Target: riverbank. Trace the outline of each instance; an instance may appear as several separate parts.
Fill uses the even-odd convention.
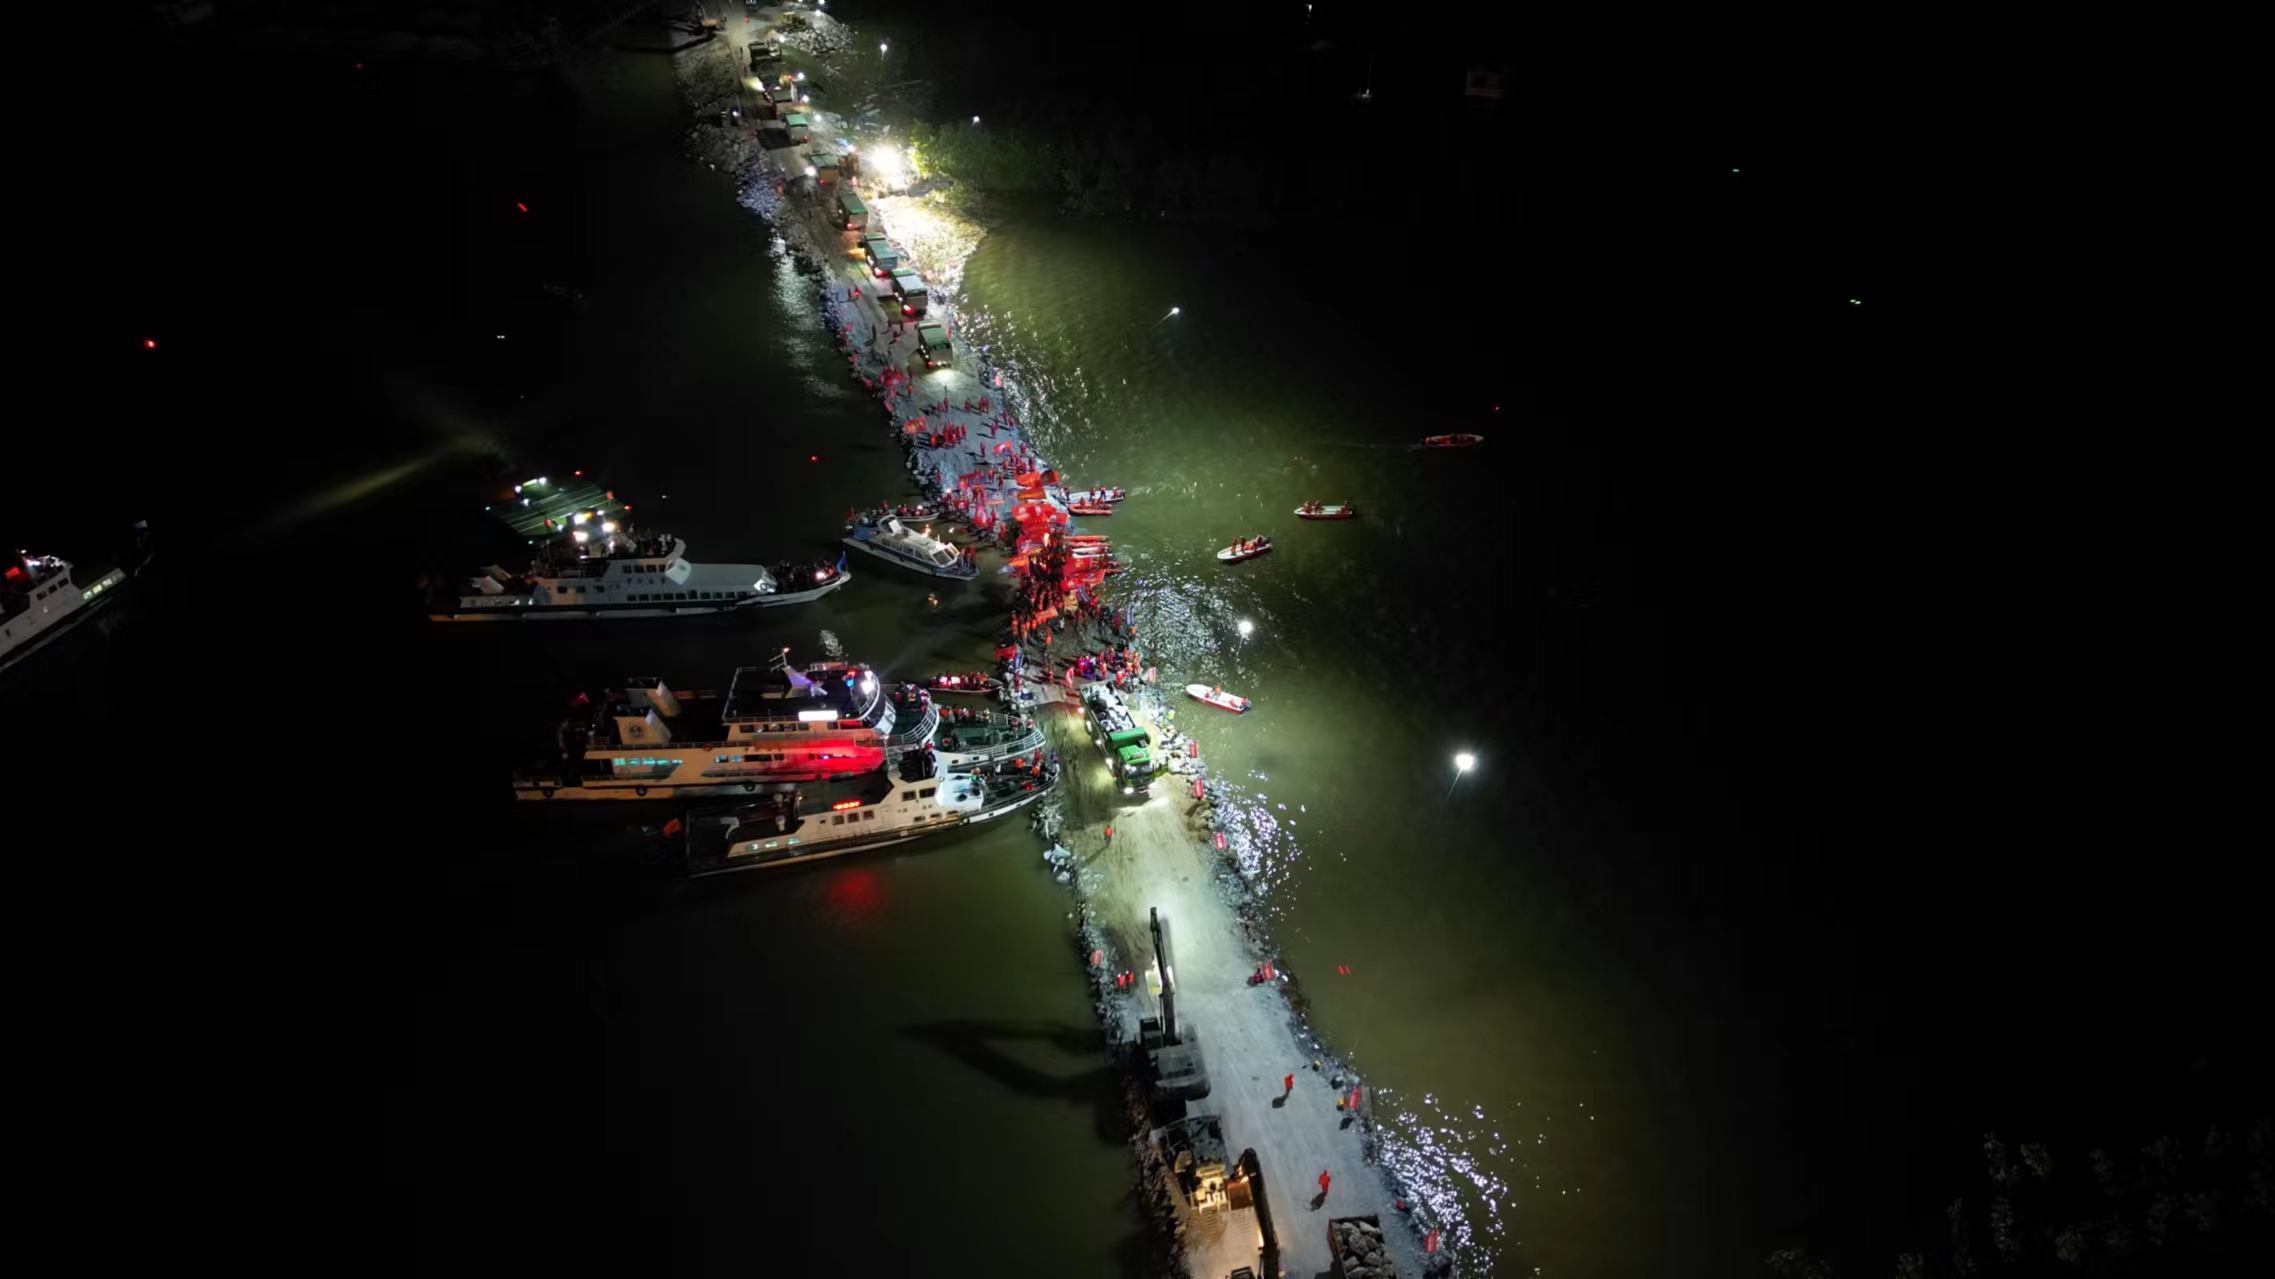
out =
[[[1331,1267],[1324,1223],[1331,1217],[1372,1214],[1395,1223],[1401,1198],[1376,1162],[1378,1134],[1366,1110],[1371,1091],[1360,1084],[1356,1116],[1339,1106],[1355,1083],[1307,1029],[1298,985],[1280,965],[1276,979],[1251,985],[1248,978],[1276,954],[1236,868],[1217,854],[1218,807],[1213,788],[1170,777],[1142,804],[1124,804],[1117,788],[1084,787],[1069,778],[1036,824],[1073,854],[1065,877],[1080,906],[1080,937],[1101,1019],[1132,1075],[1130,1118],[1147,1197],[1182,1269],[1209,1279],[1258,1262],[1253,1232],[1226,1228],[1227,1213],[1188,1216],[1148,1135],[1158,1119],[1148,1103],[1136,1023],[1155,1011],[1153,1000],[1115,978],[1148,967],[1147,917],[1158,907],[1175,927],[1181,1022],[1195,1030],[1214,1086],[1190,1111],[1221,1119],[1229,1157],[1256,1150],[1285,1273],[1310,1276]],[[807,146],[772,148],[743,89],[746,40],[769,30],[755,23],[744,37],[681,55],[682,83],[695,116],[691,152],[732,180],[743,203],[764,215],[808,276],[855,379],[877,394],[921,488],[948,501],[962,500],[982,530],[1002,528],[1005,508],[1035,487],[1017,478],[1046,470],[1017,422],[1018,388],[955,336],[954,282],[971,247],[941,263],[915,255],[934,289],[933,314],[954,349],[950,367],[927,369],[917,357],[915,326],[880,303],[873,278],[848,255],[853,239],[828,218],[832,196],[804,174]],[[1095,616],[1076,621],[1062,615],[1023,637],[1024,661],[1030,668],[1128,640]],[[1040,708],[1064,762],[1096,772],[1071,707]],[[1415,1229],[1386,1231],[1387,1249],[1402,1275],[1423,1275],[1422,1215],[1409,1215]],[[1173,730],[1174,714],[1155,689],[1141,688],[1141,714],[1159,730]],[[908,248],[888,204],[872,201],[869,231]],[[808,109],[816,140],[850,136],[824,102]],[[742,106],[744,122],[711,123],[729,101]],[[1040,500],[1063,513],[1064,485]],[[1442,1253],[1430,1259],[1445,1273],[1451,1261]]]

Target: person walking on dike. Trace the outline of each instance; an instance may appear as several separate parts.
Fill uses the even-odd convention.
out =
[[[1323,1170],[1319,1178],[1320,1194],[1323,1199],[1328,1193],[1331,1182],[1331,1177],[1328,1171]]]
[[[1283,1095],[1292,1094],[1294,1079],[1293,1073],[1289,1073],[1284,1077],[1283,1084]]]

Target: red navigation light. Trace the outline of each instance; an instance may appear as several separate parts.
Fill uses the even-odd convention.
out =
[[[818,463],[818,455],[810,455],[809,460],[811,462]]]
[[[857,808],[861,806],[861,802],[857,799],[849,799],[836,802],[831,805],[831,811],[843,811]]]
[[[904,316],[913,316],[913,310],[911,306],[905,305],[901,308]]]
[[[526,214],[530,212],[528,206],[524,203],[517,201],[517,208],[522,212]]]
[[[144,343],[145,349],[150,350],[154,350],[157,345],[154,339],[145,338]]]
[[[573,471],[573,475],[576,477],[581,477],[584,473],[580,470]]]

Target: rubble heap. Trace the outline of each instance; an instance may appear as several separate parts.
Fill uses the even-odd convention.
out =
[[[1332,1220],[1328,1227],[1333,1259],[1333,1274],[1340,1279],[1396,1279],[1395,1263],[1385,1250],[1382,1231],[1376,1218],[1370,1216]]]

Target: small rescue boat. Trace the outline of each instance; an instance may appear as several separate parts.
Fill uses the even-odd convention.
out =
[[[1003,681],[995,677],[979,672],[935,675],[923,685],[934,694],[965,694],[979,696],[996,696],[1005,688]]]
[[[1114,512],[1113,505],[1106,503],[1069,503],[1069,510],[1071,514],[1079,516],[1111,516]]]
[[[1221,562],[1234,563],[1254,558],[1268,552],[1273,548],[1269,537],[1261,537],[1245,540],[1220,549],[1216,553],[1216,558]]]
[[[1123,501],[1127,494],[1123,488],[1098,488],[1068,492],[1067,497],[1068,504],[1100,505]]]
[[[1253,704],[1250,700],[1225,692],[1221,689],[1197,683],[1186,686],[1186,692],[1194,699],[1232,713],[1243,713],[1251,709]]]
[[[1339,520],[1355,518],[1357,514],[1355,504],[1344,503],[1324,505],[1314,504],[1296,508],[1293,513],[1301,518],[1309,520]]]
[[[1425,437],[1421,443],[1424,448],[1452,448],[1472,446],[1483,443],[1484,436],[1468,433],[1455,433]]]

